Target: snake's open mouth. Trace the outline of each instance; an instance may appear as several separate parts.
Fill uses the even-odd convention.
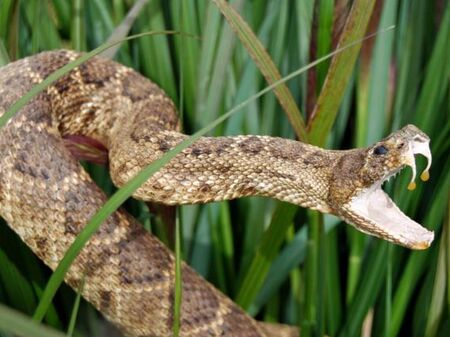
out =
[[[348,209],[366,224],[363,228],[357,226],[361,231],[377,236],[388,237],[390,241],[414,249],[425,249],[429,247],[434,238],[434,233],[430,231],[411,219],[402,212],[382,189],[382,184],[396,174],[402,169],[400,168],[388,173],[381,181],[377,182],[369,188],[365,190],[350,202]],[[429,178],[428,172],[432,159],[429,147],[429,140],[421,137],[416,137],[409,142],[409,147],[402,159],[404,166],[411,166],[413,175],[408,189],[412,190],[416,187],[414,181],[416,174],[415,160],[414,154],[422,154],[427,158],[428,162],[427,166],[421,175],[421,179],[425,181]]]

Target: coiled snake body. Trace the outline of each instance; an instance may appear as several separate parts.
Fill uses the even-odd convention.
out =
[[[82,135],[99,140],[109,149],[110,169],[113,181],[120,186],[187,136],[179,133],[179,124],[174,105],[161,89],[132,70],[109,60],[93,58],[53,84],[31,101],[0,130],[0,214],[41,259],[54,269],[78,233],[105,201],[104,195],[65,147],[61,137],[69,135]],[[380,188],[382,182],[407,165],[412,166],[415,175],[414,153],[423,153],[431,161],[427,135],[410,125],[368,148],[340,151],[326,150],[295,141],[264,136],[204,137],[180,154],[139,188],[134,197],[166,204],[180,204],[216,201],[251,195],[268,196],[339,216],[363,231],[411,248],[427,248],[434,235],[404,215]],[[66,274],[66,282],[77,290],[84,274],[83,296],[126,334],[134,336],[170,336],[173,322],[174,258],[169,250],[124,211],[118,211],[101,226]],[[297,333],[292,328],[267,326],[256,322],[186,265],[184,264],[181,336],[292,336]],[[0,69],[0,115],[35,84],[40,82],[52,72],[79,56],[75,51],[55,51],[42,53],[10,64]]]

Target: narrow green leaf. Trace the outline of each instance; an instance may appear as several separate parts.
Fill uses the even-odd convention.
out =
[[[122,41],[128,34],[131,28],[137,17],[143,9],[147,4],[149,0],[139,0],[136,1],[123,20],[114,30],[106,42],[108,44],[115,41]],[[104,51],[100,55],[103,57],[111,59],[115,56],[121,45],[118,44]]]
[[[87,49],[86,42],[86,36],[85,31],[86,33],[85,21],[83,20],[84,16],[84,0],[75,0],[73,3],[73,9],[74,15],[72,19],[71,28],[71,35],[72,45],[75,50],[80,51],[84,51]]]
[[[342,297],[341,266],[339,258],[339,253],[340,243],[337,230],[332,230],[327,236],[327,240],[325,248],[326,256],[325,254],[326,278],[325,282],[326,284],[325,298],[326,306],[326,313],[327,325],[330,336],[336,336],[338,329],[341,325],[343,316]]]
[[[210,219],[208,209],[204,207],[200,209],[199,215],[196,222],[195,235],[193,239],[193,243],[195,243],[192,248],[191,255],[189,260],[189,264],[201,275],[206,278],[210,269],[212,252],[211,232]]]
[[[360,48],[359,44],[335,56],[333,59],[320,95],[308,125],[308,138],[312,144],[323,146],[336,117],[338,109],[343,97],[346,86],[350,78]],[[366,29],[375,1],[376,0],[362,0],[353,2],[352,8],[348,17],[342,34],[338,46],[342,46],[358,40],[364,36]]]
[[[212,86],[210,85],[211,77],[215,75],[212,71],[215,59],[217,59],[217,55],[216,51],[217,47],[217,43],[221,41],[219,38],[220,26],[220,14],[213,3],[209,1],[207,11],[206,20],[202,34],[202,42],[200,54],[200,64],[202,65],[199,69],[197,89],[196,94],[197,94],[196,101],[196,111],[200,112],[202,111],[207,112],[206,106],[208,97],[208,89]],[[196,118],[197,114],[191,119],[193,120]]]
[[[448,241],[448,234],[450,222],[450,212],[447,216],[447,220],[443,232],[440,243],[438,260],[437,261],[437,267],[433,287],[433,291],[430,305],[430,309],[428,312],[425,333],[425,337],[431,337],[436,336],[439,328],[439,321],[443,318],[444,312],[445,296],[447,279],[446,260],[448,257],[449,242]],[[450,208],[450,202],[449,204],[449,210]]]
[[[417,124],[422,126],[424,131],[428,133],[435,128],[440,128],[442,122],[442,118],[430,118],[431,113],[437,110],[442,101],[448,96],[450,69],[450,62],[448,62],[448,52],[450,49],[450,3],[447,4],[438,34],[435,39],[435,43],[429,63],[426,68],[426,74],[421,93],[419,99],[415,119]]]
[[[173,337],[178,337],[179,336],[181,316],[181,311],[182,289],[182,272],[181,263],[182,259],[181,254],[181,239],[180,232],[181,234],[180,224],[178,216],[176,220],[175,237],[175,286],[173,320]]]
[[[323,336],[323,320],[324,314],[323,310],[324,294],[324,277],[325,279],[322,257],[324,254],[323,216],[316,211],[308,210],[308,232],[307,251],[305,265],[305,290],[304,313],[303,318],[300,324],[300,328],[303,336]]]
[[[177,58],[183,60],[183,66],[180,70],[183,72],[182,76],[183,82],[181,82],[185,92],[185,111],[189,113],[194,110],[196,94],[195,94],[196,86],[198,82],[197,77],[199,65],[198,61],[199,57],[198,53],[199,49],[199,40],[194,40],[184,41],[181,43],[180,38],[175,37],[175,46],[177,54]],[[198,14],[195,10],[196,5],[196,1],[190,1],[174,0],[167,3],[170,7],[172,15],[172,23],[177,30],[197,36],[199,34],[198,21]]]
[[[35,322],[25,315],[0,304],[0,330],[21,336],[28,337],[65,337],[65,335],[51,328]]]
[[[77,295],[73,306],[69,324],[66,335],[68,337],[72,337],[73,335],[76,323],[79,310],[80,302],[81,298],[81,294],[83,291],[84,283],[85,279],[83,277],[80,288],[77,292]]]
[[[256,296],[264,282],[265,276],[269,270],[271,264],[274,259],[283,240],[287,229],[291,224],[294,216],[297,210],[297,207],[284,203],[280,203],[273,215],[270,226],[264,234],[250,266],[247,271],[243,279],[242,284],[239,289],[235,300],[243,309],[248,309],[253,300]]]
[[[368,260],[365,265],[370,272],[362,275],[360,285],[355,294],[354,299],[347,312],[351,313],[351,318],[346,320],[344,325],[339,335],[341,337],[348,337],[359,336],[364,319],[373,303],[377,297],[383,283],[380,281],[386,270],[386,262],[388,244],[385,242],[378,242],[374,249],[374,254],[370,255]]]
[[[5,65],[10,62],[9,57],[3,41],[0,37],[0,67]]]
[[[0,248],[0,279],[2,282],[7,295],[10,299],[10,304],[24,312],[31,314],[36,304],[37,300],[33,292],[31,285],[13,262],[9,258],[4,251]]]
[[[12,0],[5,0],[0,2],[0,38],[2,39],[6,39],[7,35],[9,21],[11,17],[11,14],[13,9],[14,1]]]
[[[51,0],[51,10],[54,11],[59,29],[61,29],[64,33],[68,33],[70,30],[70,25],[72,24],[71,20],[73,12],[72,11],[72,2],[64,0]]]
[[[220,10],[245,47],[263,75],[269,84],[271,84],[282,78],[277,68],[261,43],[248,25],[230,4],[223,0],[214,0],[214,2]],[[274,92],[288,117],[299,139],[306,141],[306,131],[304,122],[301,114],[289,90],[286,85],[280,85]]]
[[[173,66],[170,52],[169,37],[164,35],[143,37],[136,41],[139,51],[139,64],[143,73],[161,86],[173,101],[177,104],[178,100],[176,73]],[[141,31],[158,31],[163,30],[166,25],[164,16],[163,7],[158,1],[151,1],[148,5],[143,8],[143,13],[137,18],[136,27]],[[154,66],[156,62],[158,66]]]
[[[317,39],[316,43],[317,47],[317,58],[327,54],[331,50],[332,35],[334,16],[335,0],[322,0],[317,3],[318,9],[318,18]],[[318,87],[319,91],[322,86],[326,76],[329,65],[329,62],[325,62],[317,67]]]
[[[226,82],[223,80],[230,68],[230,61],[233,54],[236,38],[229,26],[224,24],[219,38],[212,42],[210,38],[214,37],[213,32],[207,33],[207,38],[209,38],[202,47],[202,56],[205,57],[205,53],[211,54],[209,50],[214,47],[216,48],[215,61],[212,69],[208,75],[211,77],[208,83],[204,77],[198,79],[206,84],[202,88],[204,92],[199,92],[201,101],[196,102],[199,109],[196,113],[195,127],[200,127],[205,125],[219,116],[221,112],[220,108],[225,92],[224,90]],[[238,8],[242,6],[242,0],[239,0],[237,4]],[[214,25],[215,17],[211,12],[210,15]],[[205,74],[201,66],[199,72],[204,76]]]

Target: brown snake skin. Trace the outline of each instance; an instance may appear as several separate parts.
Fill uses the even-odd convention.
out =
[[[99,140],[109,149],[111,177],[117,186],[121,186],[141,169],[162,155],[187,136],[178,132],[179,124],[174,104],[157,86],[130,69],[109,60],[94,58],[60,79],[30,102],[0,130],[0,214],[36,254],[53,270],[81,229],[105,202],[105,196],[64,146],[62,136],[80,134]],[[204,137],[181,153],[140,188],[134,196],[140,199],[169,204],[183,204],[223,200],[252,195],[268,196],[339,216],[356,226],[361,230],[411,248],[427,248],[433,239],[431,233],[404,220],[408,231],[376,224],[385,221],[379,217],[372,222],[350,203],[373,186],[380,184],[407,164],[411,166],[411,157],[429,138],[414,126],[408,126],[369,148],[343,151],[325,150],[295,141],[264,136]],[[169,250],[124,211],[117,211],[101,227],[75,261],[66,276],[66,282],[77,290],[84,274],[85,282],[82,295],[128,336],[171,336],[173,316],[174,257]],[[187,266],[183,265],[181,336],[231,336],[246,337],[297,336],[297,330],[286,326],[274,326],[257,323],[232,302]],[[10,64],[0,69],[0,115],[35,84],[80,54],[69,51],[55,51],[42,53]]]

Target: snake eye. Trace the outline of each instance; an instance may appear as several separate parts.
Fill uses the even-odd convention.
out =
[[[388,150],[385,146],[381,145],[379,146],[377,146],[373,151],[374,154],[377,155],[383,155],[387,153],[388,151]]]

